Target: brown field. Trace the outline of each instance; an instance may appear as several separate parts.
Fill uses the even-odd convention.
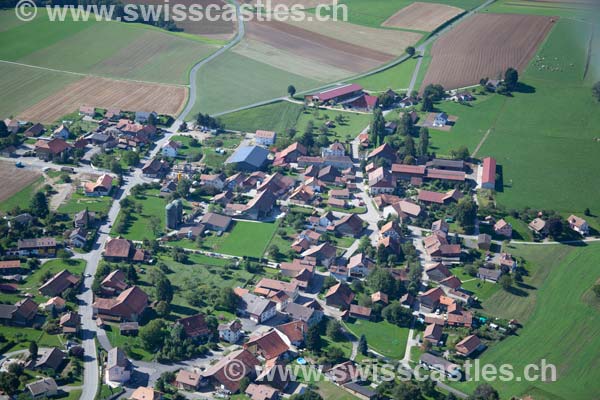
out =
[[[303,8],[308,9],[314,8],[318,5],[323,4],[332,4],[334,0],[271,0],[271,8],[272,8],[279,4],[283,4],[289,7],[297,4],[303,6]],[[248,0],[243,3],[251,4],[255,6],[259,2],[256,0]],[[261,0],[262,5],[266,5],[266,0]]]
[[[267,44],[275,48],[291,52],[303,58],[316,61],[336,67],[345,69],[356,73],[366,71],[393,59],[393,55],[365,47],[358,46],[330,37],[295,26],[281,22],[274,21],[266,22],[253,21],[247,24],[247,37]]]
[[[429,84],[440,84],[448,89],[464,87],[476,84],[483,78],[495,79],[501,77],[507,68],[512,67],[522,72],[553,25],[556,18],[530,15],[494,14],[479,14],[470,18],[438,39],[433,46],[431,52],[432,60],[423,82],[422,88]]]
[[[176,22],[177,27],[188,33],[210,38],[214,39],[227,40],[231,38],[236,31],[237,27],[236,23],[232,21],[228,21],[222,18],[213,18],[214,22],[203,19],[200,21],[187,21]],[[221,7],[228,2],[221,0],[174,0],[169,2],[171,9],[174,5],[181,4],[188,7],[192,4],[199,5],[204,9],[209,5],[214,4]],[[165,4],[164,0],[128,0],[123,3],[136,4]],[[215,16],[219,15],[215,9],[212,13]]]
[[[318,21],[314,19],[311,21],[303,21],[297,22],[289,20],[285,23],[298,27],[326,36],[344,41],[360,47],[364,47],[397,56],[402,54],[407,46],[415,44],[422,36],[420,33],[367,27],[340,21]]]
[[[383,22],[382,26],[431,32],[441,25],[464,12],[462,9],[455,7],[441,4],[416,2],[406,7],[402,8]]]
[[[86,104],[101,108],[117,107],[124,110],[141,111],[154,111],[165,114],[177,115],[184,105],[187,97],[187,88],[179,86],[113,80],[99,77],[86,77],[67,86],[63,89],[41,101],[19,114],[19,118],[46,123],[54,122],[59,118],[76,110],[82,105]]]
[[[41,175],[39,172],[32,170],[16,168],[13,163],[5,162],[0,162],[0,182],[3,182],[0,186],[0,202],[4,201],[12,196],[36,180]]]

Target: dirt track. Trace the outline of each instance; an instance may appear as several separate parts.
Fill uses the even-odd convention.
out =
[[[185,103],[188,89],[180,86],[176,86],[126,81],[120,81],[95,77],[86,77],[67,86],[62,90],[45,99],[19,114],[19,118],[46,123],[55,122],[58,118],[75,111],[83,104],[93,105],[95,107],[105,108],[116,107],[124,110],[139,111],[153,111],[166,114],[177,115]]]
[[[382,26],[416,30],[431,32],[447,21],[461,14],[464,10],[459,8],[440,4],[416,2],[403,8],[384,21]]]
[[[432,60],[422,85],[422,89],[429,84],[440,84],[448,89],[463,87],[477,84],[483,78],[495,79],[501,77],[505,70],[511,66],[521,72],[524,70],[551,28],[556,18],[529,15],[487,14],[478,14],[466,20],[456,28],[448,32],[435,42],[431,52]]]

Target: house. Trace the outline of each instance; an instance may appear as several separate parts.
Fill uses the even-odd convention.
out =
[[[261,384],[256,384],[252,383],[245,389],[245,394],[252,400],[275,400],[279,399],[279,390],[267,385]]]
[[[55,257],[57,248],[57,244],[55,239],[51,237],[41,237],[43,238],[23,239],[18,240],[17,247],[19,255],[26,256],[35,256],[43,258],[50,258]]]
[[[155,121],[158,117],[158,116],[156,112],[155,112],[136,111],[138,112],[135,112],[135,116],[134,120],[139,123],[142,124],[148,123],[151,118],[154,118]]]
[[[467,92],[459,92],[450,97],[450,100],[455,101],[460,103],[465,102],[473,101],[475,99],[473,95],[471,93]]]
[[[63,124],[60,125],[60,126],[56,128],[53,132],[52,137],[56,139],[60,139],[65,141],[69,139],[70,133],[69,129]]]
[[[571,229],[580,234],[583,236],[587,236],[589,233],[589,226],[587,222],[583,219],[574,215],[570,215],[568,219],[567,220]]]
[[[397,158],[395,150],[388,144],[384,142],[384,144],[371,151],[367,156],[367,161],[371,161],[378,158],[387,160],[391,165],[395,162]]]
[[[94,315],[99,316],[106,320],[127,321],[137,321],[139,317],[143,314],[148,305],[148,295],[142,289],[137,286],[133,286],[124,291],[115,298],[97,298],[92,305]]]
[[[363,230],[364,226],[364,221],[356,214],[348,214],[336,221],[333,225],[326,229],[337,232],[345,236],[349,236],[354,237],[358,236]]]
[[[267,158],[269,154],[269,151],[262,147],[258,146],[239,146],[225,162],[225,165],[231,165],[240,171],[256,171],[262,169],[267,162]]]
[[[425,353],[420,356],[419,360],[419,364],[427,369],[439,371],[447,376],[452,378],[457,379],[461,377],[460,366],[445,359],[434,355],[430,353]]]
[[[312,326],[320,322],[323,316],[323,312],[319,310],[299,304],[295,303],[289,303],[282,312],[286,315],[292,320],[305,322],[307,325]]]
[[[258,145],[266,146],[270,146],[274,144],[276,140],[276,132],[272,131],[260,130],[256,130],[255,135],[255,143]]]
[[[335,260],[337,252],[336,247],[327,242],[325,242],[319,245],[314,246],[302,253],[303,258],[310,257],[315,259],[318,264],[327,267]]]
[[[116,108],[110,108],[108,109],[107,109],[105,114],[104,117],[109,120],[118,120],[121,116],[121,110]]]
[[[443,331],[443,329],[441,325],[435,324],[428,324],[423,334],[423,340],[431,343],[434,345],[438,345],[442,337]]]
[[[448,122],[448,115],[444,112],[440,112],[442,113],[437,114],[432,124],[434,128],[435,127],[444,127]]]
[[[209,212],[203,216],[201,222],[205,227],[207,229],[212,230],[218,232],[226,232],[229,228],[232,222],[232,218],[227,216],[222,215],[215,213]]]
[[[371,317],[372,310],[368,307],[364,307],[359,305],[351,304],[348,311],[348,316],[351,318],[360,319],[364,319],[369,320]]]
[[[279,173],[275,173],[266,177],[266,178],[257,188],[257,192],[269,191],[277,197],[279,197],[290,191],[294,187],[296,182],[293,178],[283,175]]]
[[[485,347],[479,338],[475,335],[469,335],[462,340],[456,344],[455,348],[458,354],[465,357],[468,357],[475,352],[481,350]]]
[[[290,344],[286,343],[287,339],[281,332],[275,329],[272,329],[267,332],[259,335],[250,337],[248,341],[244,345],[244,349],[247,350],[259,359],[270,360],[278,358],[286,353],[290,350]]]
[[[491,246],[492,238],[489,234],[488,234],[482,233],[484,234],[479,234],[477,238],[477,245],[480,250],[489,250]]]
[[[296,299],[299,293],[299,288],[297,283],[293,282],[286,282],[273,279],[266,278],[262,278],[255,286],[255,293],[269,297],[274,293],[282,291],[288,295],[292,300]]]
[[[374,96],[364,93],[350,102],[345,103],[346,106],[355,110],[366,112],[371,112],[374,108],[378,106],[379,100],[378,96]]]
[[[396,188],[396,181],[388,170],[383,168],[384,167],[379,167],[373,171],[368,174],[368,178],[369,190],[372,195],[376,195],[384,193],[386,194],[390,194],[394,192]]]
[[[29,138],[30,137],[37,137],[41,135],[45,130],[44,125],[40,124],[41,123],[36,123],[30,127],[24,132],[24,136]]]
[[[341,143],[337,141],[333,142],[330,146],[322,148],[321,151],[321,156],[324,158],[328,156],[345,156],[345,146]]]
[[[375,267],[375,263],[370,259],[363,253],[358,253],[350,258],[347,265],[349,276],[357,278],[363,278],[367,276]]]
[[[249,201],[241,210],[241,216],[253,220],[259,220],[268,217],[271,213],[275,207],[277,203],[277,199],[275,195],[269,190],[264,191],[260,192]]]
[[[306,156],[308,152],[307,151],[306,147],[298,142],[294,142],[283,150],[275,154],[274,166],[279,162],[276,160],[281,160],[280,163],[293,163],[297,162],[298,157],[302,156]]]
[[[385,305],[389,304],[389,302],[388,295],[380,291],[376,292],[371,295],[371,300],[372,304],[380,304]]]
[[[129,398],[129,400],[162,400],[163,397],[161,393],[155,390],[151,387],[141,386],[135,389]]]
[[[201,375],[197,373],[189,371],[182,369],[177,373],[175,380],[175,385],[178,389],[190,391],[196,391],[200,386],[201,379]]]
[[[317,93],[306,95],[305,100],[311,104],[315,102],[322,104],[335,104],[353,99],[362,95],[363,93],[363,88],[357,84],[347,84],[330,89]]]
[[[135,247],[132,241],[121,238],[114,238],[106,242],[103,256],[105,260],[113,262],[129,261],[138,262],[143,262],[147,258],[147,254],[143,249],[139,249]]]
[[[457,171],[440,169],[428,168],[426,170],[426,174],[425,178],[431,180],[438,180],[456,182],[464,182],[466,179],[466,173],[463,171]]]
[[[131,377],[132,366],[125,353],[120,347],[115,347],[108,351],[106,366],[106,377],[107,381],[122,384],[128,382]]]
[[[241,300],[238,306],[238,310],[241,314],[246,315],[253,321],[257,323],[262,323],[274,317],[277,313],[275,302],[255,295],[250,293],[247,293],[241,296]]]
[[[538,217],[539,218],[536,218],[528,224],[529,229],[541,236],[545,236],[546,235],[548,231],[546,221]]]
[[[27,384],[26,387],[30,394],[33,399],[37,399],[48,398],[58,395],[58,386],[53,378],[44,378],[37,381]]]
[[[341,174],[339,170],[336,168],[332,166],[326,166],[322,168],[321,168],[318,173],[317,178],[318,179],[322,181],[331,183],[336,182],[337,178],[341,178]]]
[[[379,233],[380,237],[390,237],[397,240],[400,240],[402,236],[401,235],[401,231],[400,227],[396,221],[392,220],[385,224],[380,228]]]
[[[237,392],[240,389],[241,379],[247,376],[254,377],[256,366],[260,365],[260,361],[249,351],[245,349],[241,349],[230,353],[222,358],[215,364],[209,367],[201,373],[202,376],[212,382],[214,386],[219,386],[233,393]]]
[[[334,189],[330,190],[329,195],[330,197],[340,199],[349,199],[350,197],[350,192],[347,188],[345,189]]]
[[[462,286],[462,283],[460,279],[453,275],[450,276],[444,279],[439,282],[442,288],[445,289],[447,288],[456,290]]]
[[[179,143],[175,142],[176,141],[169,140],[162,146],[161,150],[161,154],[165,157],[173,158],[177,157],[179,148],[181,147]]]
[[[79,115],[91,117],[93,118],[95,114],[95,111],[94,107],[83,105],[85,106],[80,106],[79,111]]]
[[[13,305],[7,304],[0,304],[0,322],[6,323],[19,326],[24,326],[28,325],[33,321],[37,314],[38,304],[29,298],[24,298]]]
[[[219,324],[218,328],[219,338],[224,341],[231,343],[237,343],[243,336],[242,325],[239,320],[235,320],[228,323],[223,324]]]
[[[223,175],[221,174],[201,174],[200,179],[200,183],[205,186],[210,187],[212,187],[220,191],[224,188],[225,184],[225,179]]]
[[[512,225],[504,220],[505,219],[501,219],[496,222],[495,223],[493,228],[495,234],[507,237],[507,238],[511,238],[512,236]]]
[[[492,269],[481,267],[478,269],[477,276],[478,278],[483,280],[495,283],[498,282],[499,279],[502,274],[502,270],[498,269]]]
[[[58,312],[56,313],[61,312],[65,309],[66,301],[60,297],[56,296],[50,299],[44,303],[40,305],[40,309],[41,308],[46,311],[51,313]]]
[[[444,295],[444,291],[440,287],[436,287],[428,290],[417,297],[422,307],[426,309],[433,310],[437,308],[439,304],[440,297]]]
[[[61,139],[54,138],[50,140],[44,140],[40,139],[34,144],[36,156],[41,159],[47,161],[53,160],[54,158],[61,157],[68,153],[71,147],[67,142]]]
[[[464,171],[465,167],[465,162],[462,160],[454,160],[436,158],[426,163],[426,167],[429,169],[441,170]]]
[[[113,177],[107,174],[102,174],[104,175],[99,176],[96,182],[87,182],[84,186],[85,195],[91,197],[108,196],[112,190],[113,182]]]
[[[487,157],[483,159],[481,188],[493,190],[495,189],[496,173],[496,160],[491,157]]]
[[[393,215],[397,215],[400,220],[403,221],[418,217],[421,213],[421,206],[411,201],[407,200],[401,200],[394,203],[390,206],[384,209],[384,215],[387,216],[391,214]]]
[[[117,294],[122,292],[128,288],[127,278],[124,272],[120,269],[116,269],[108,274],[101,282],[100,286],[103,292],[111,294]]]
[[[75,214],[73,219],[73,223],[76,228],[88,228],[96,224],[96,212],[90,212],[86,209],[79,212]]]
[[[169,165],[166,161],[155,158],[148,161],[142,168],[142,172],[143,176],[150,178],[157,179],[157,178],[161,179],[165,177],[170,169]]]
[[[359,384],[355,382],[349,382],[341,386],[355,397],[361,400],[372,400],[378,398],[378,393],[369,386],[364,386]]]
[[[327,373],[331,380],[333,382],[338,385],[343,385],[349,382],[361,381],[362,379],[361,369],[351,360],[333,366]]]
[[[211,333],[211,331],[205,319],[205,315],[200,313],[187,317],[178,319],[176,323],[182,326],[186,337],[191,339],[196,342],[200,341],[207,338]]]
[[[56,347],[52,347],[44,352],[40,358],[35,362],[35,369],[42,370],[52,370],[58,373],[64,364],[68,356],[62,351]]]
[[[461,252],[461,246],[458,244],[448,244],[447,235],[441,231],[434,231],[431,235],[424,238],[423,243],[426,253],[435,261],[439,261],[442,259],[455,259],[460,258]]]
[[[22,268],[20,260],[7,260],[5,261],[0,261],[0,274],[1,276],[10,275],[20,274],[26,271]]]
[[[425,272],[430,280],[437,282],[440,282],[445,279],[452,275],[451,274],[447,267],[443,263],[439,262],[438,263],[427,265],[425,267]]]
[[[447,317],[446,321],[449,326],[455,326],[471,328],[473,321],[473,314],[470,312],[462,309],[461,303],[456,302],[452,302],[447,308]],[[451,295],[450,291],[448,295]]]
[[[59,324],[64,334],[75,334],[79,332],[81,322],[81,318],[79,314],[75,312],[68,312],[60,317]]]
[[[419,190],[417,200],[423,203],[447,204],[453,201],[457,201],[464,196],[456,188],[445,193],[436,192],[425,190]]]
[[[300,320],[294,320],[284,324],[278,325],[274,328],[284,335],[293,346],[299,347],[303,345],[305,338],[307,332],[309,328],[309,324],[304,321]]]
[[[407,97],[402,98],[398,104],[400,108],[406,108],[414,106],[418,104],[418,98],[410,96],[405,96]]]
[[[45,282],[39,289],[40,293],[46,296],[52,297],[57,296],[62,294],[66,289],[74,287],[79,284],[80,278],[70,273],[68,270],[64,269],[56,274]]]
[[[347,309],[350,305],[354,299],[355,295],[347,284],[341,282],[329,288],[325,296],[326,305],[341,308]]]

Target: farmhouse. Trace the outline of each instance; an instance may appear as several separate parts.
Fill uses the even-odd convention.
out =
[[[257,323],[262,323],[274,317],[277,313],[275,302],[249,293],[246,293],[241,296],[241,300],[238,306],[239,312],[249,317],[253,321]]]
[[[294,301],[297,297],[299,292],[299,288],[297,283],[293,282],[285,282],[267,278],[263,278],[256,284],[254,292],[258,294],[263,295],[266,297],[270,297],[274,294],[281,291],[285,293]]]
[[[106,379],[110,382],[121,383],[125,383],[129,381],[131,377],[132,366],[124,351],[117,347],[113,347],[108,353],[106,367]]]
[[[105,196],[109,195],[112,189],[113,177],[107,174],[103,174],[94,182],[87,182],[84,186],[85,195],[87,196],[94,197]]]
[[[41,135],[45,130],[44,126],[40,123],[36,123],[29,128],[24,132],[24,136],[27,137],[37,137]]]
[[[232,222],[232,218],[227,216],[222,215],[210,212],[203,216],[201,223],[208,229],[218,232],[224,232],[228,230]]]
[[[116,262],[124,261],[143,262],[147,257],[145,250],[136,248],[133,243],[129,240],[121,238],[113,238],[106,243],[103,256],[107,261]]]
[[[50,369],[54,371],[59,371],[64,362],[66,358],[66,354],[59,349],[54,347],[45,351],[39,359],[35,363],[35,369],[42,370]]]
[[[256,366],[260,365],[259,361],[252,353],[245,349],[241,349],[228,354],[222,358],[215,364],[211,366],[201,374],[203,378],[207,379],[215,385],[221,385],[226,389],[234,393],[239,390],[242,378],[250,375],[254,375]]]
[[[49,398],[58,394],[58,386],[53,378],[44,378],[25,385],[30,394],[33,399]]]
[[[40,293],[46,296],[52,297],[60,295],[67,289],[75,286],[79,283],[80,279],[65,269],[61,271],[56,274],[51,278],[44,283],[39,289]]]
[[[433,310],[438,307],[440,301],[440,297],[444,295],[444,291],[439,287],[429,289],[429,290],[418,296],[420,302],[422,307],[429,310]]]
[[[381,193],[389,194],[394,193],[396,186],[396,180],[392,176],[390,172],[382,167],[380,167],[368,174],[369,188],[372,195],[383,194]]]
[[[348,308],[354,299],[355,295],[354,294],[348,285],[341,282],[331,287],[327,292],[325,296],[327,306],[332,306],[340,308]]]
[[[261,130],[257,130],[255,134],[255,143],[258,145],[266,146],[270,146],[274,144],[276,140],[276,132],[272,131]]]
[[[328,156],[345,156],[345,148],[343,144],[337,141],[333,142],[330,146],[322,148],[321,151],[321,156],[324,158]]]
[[[165,143],[161,149],[161,154],[165,157],[173,158],[177,157],[178,151],[180,147],[179,143],[169,140],[169,141]]]
[[[321,104],[326,104],[328,103],[335,104],[350,100],[360,96],[363,94],[363,89],[360,85],[356,84],[349,84],[330,89],[314,94],[306,95],[305,98],[309,103],[317,102]]]
[[[96,300],[92,305],[94,315],[105,319],[121,321],[120,320],[136,321],[143,313],[148,305],[148,296],[140,287],[133,286],[124,291],[115,298],[105,299],[107,298],[96,298]]]
[[[491,189],[491,190],[495,189],[496,173],[496,160],[491,157],[487,157],[483,159],[482,174],[482,180],[481,184],[482,188],[487,189]]]
[[[358,253],[349,259],[347,267],[349,276],[357,278],[361,278],[365,277],[369,274],[371,270],[375,268],[375,263],[371,260],[363,253]]]
[[[568,219],[567,220],[569,224],[569,227],[576,232],[586,237],[589,233],[589,226],[587,222],[583,219],[574,215],[570,215]]]
[[[42,160],[49,161],[55,158],[62,157],[70,151],[71,147],[67,142],[62,139],[55,138],[50,140],[44,140],[40,139],[34,144],[36,156]]]
[[[240,340],[243,335],[243,331],[242,330],[243,326],[239,320],[235,320],[228,323],[223,324],[219,324],[218,328],[219,338],[229,343],[236,343]]]
[[[368,162],[378,158],[384,159],[393,164],[396,160],[396,152],[389,144],[385,143],[384,144],[371,151],[367,157]]]
[[[374,96],[364,93],[362,95],[350,101],[345,103],[345,107],[346,106],[355,110],[360,111],[367,112],[371,112],[378,105],[379,99],[377,96]]]
[[[168,163],[166,161],[155,158],[147,162],[142,168],[142,172],[143,176],[156,179],[157,178],[164,178],[167,174],[170,168]]]
[[[13,305],[7,304],[0,304],[0,322],[20,326],[25,326],[31,323],[37,314],[38,304],[29,298],[22,299]]]
[[[440,112],[442,113],[437,114],[432,124],[435,127],[443,127],[447,125],[448,121],[448,115],[444,112]]]
[[[283,150],[275,154],[273,165],[276,166],[282,166],[286,164],[296,162],[300,156],[307,156],[307,148],[298,142],[294,142]]]
[[[178,319],[176,323],[182,326],[186,336],[187,337],[197,342],[209,336],[211,331],[205,319],[205,315],[200,313],[187,317]]]
[[[458,354],[467,357],[475,352],[480,350],[484,348],[484,346],[480,339],[475,335],[469,335],[462,340],[456,344],[455,348]]]
[[[545,236],[546,235],[548,230],[546,222],[542,219],[538,217],[528,224],[529,229],[541,236]]]
[[[362,232],[363,228],[364,221],[356,214],[348,214],[336,221],[335,221],[333,225],[328,227],[328,230],[337,232],[345,236],[350,236],[354,237],[358,235]]]
[[[239,146],[234,152],[225,162],[226,165],[233,165],[237,170],[244,171],[256,171],[262,169],[265,164],[266,164],[269,151],[259,146]]]
[[[512,237],[512,228],[511,224],[510,224],[503,219],[501,219],[495,223],[493,228],[495,233],[498,235],[504,236],[508,238]]]
[[[359,305],[351,304],[348,311],[348,316],[351,318],[360,319],[364,319],[368,320],[371,318],[371,314],[372,312],[371,308],[365,307]]]
[[[482,280],[497,283],[499,279],[502,274],[502,270],[496,269],[491,269],[483,267],[478,268],[477,277]]]
[[[56,139],[68,140],[70,135],[70,132],[68,128],[63,124],[62,124],[53,131],[52,137]]]
[[[17,250],[19,255],[26,256],[35,256],[45,258],[50,258],[56,255],[57,244],[55,239],[50,237],[42,237],[44,238],[23,239],[19,240],[17,244]]]
[[[279,392],[278,390],[267,385],[260,384],[256,384],[252,383],[246,388],[245,393],[251,400],[277,400],[279,397]]]
[[[446,376],[455,378],[459,377],[461,373],[458,365],[451,362],[443,358],[435,356],[430,353],[425,353],[420,356],[419,363],[425,367],[431,369],[436,370],[445,374]]]
[[[430,280],[432,280],[436,282],[440,282],[452,275],[448,269],[443,263],[440,262],[438,263],[425,266],[425,272]]]
[[[437,345],[440,341],[442,337],[443,331],[443,329],[441,325],[435,324],[429,324],[426,328],[423,334],[423,340],[425,340],[433,344],[433,345]]]
[[[419,190],[417,200],[426,203],[446,204],[452,201],[457,201],[464,196],[456,188],[445,193],[434,192],[426,190]]]
[[[422,179],[425,175],[426,171],[426,166],[422,165],[410,165],[393,163],[391,167],[391,171],[393,176],[397,179],[410,180],[414,178]]]
[[[244,348],[260,359],[269,360],[278,358],[290,350],[290,346],[286,343],[287,339],[281,332],[275,329],[273,329],[257,336],[250,337],[248,341],[244,344]]]
[[[199,388],[201,380],[200,374],[199,374],[182,369],[177,373],[175,380],[175,386],[182,390],[195,391]]]

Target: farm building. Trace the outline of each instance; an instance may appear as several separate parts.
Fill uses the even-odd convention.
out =
[[[489,189],[493,190],[495,188],[496,172],[496,160],[491,157],[487,157],[483,159],[482,174],[482,181],[481,186],[485,189]]]
[[[312,103],[316,101],[322,104],[329,103],[336,104],[345,101],[351,100],[360,96],[363,94],[363,89],[360,85],[356,84],[350,84],[330,89],[314,94],[306,95],[305,98],[308,102]]]
[[[257,145],[270,146],[274,144],[276,140],[276,132],[272,131],[261,130],[257,130],[255,134],[255,142]]]
[[[266,164],[269,151],[259,146],[239,146],[236,150],[224,163],[234,165],[236,169],[243,171],[254,171],[259,170]]]

